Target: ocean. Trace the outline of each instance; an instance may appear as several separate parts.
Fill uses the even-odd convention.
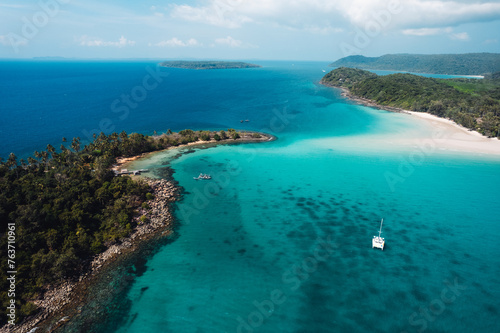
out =
[[[499,332],[500,267],[498,261],[500,246],[496,236],[500,231],[500,159],[481,155],[421,148],[418,138],[411,147],[370,141],[372,135],[385,134],[412,139],[411,133],[429,133],[433,130],[412,117],[356,105],[344,99],[337,90],[318,85],[328,63],[310,62],[258,62],[263,68],[238,70],[200,71],[156,68],[155,62],[0,62],[1,110],[0,155],[5,157],[12,151],[22,157],[50,143],[58,148],[62,137],[90,137],[94,130],[150,133],[189,128],[217,130],[231,128],[269,132],[279,138],[274,142],[220,146],[207,149],[186,149],[183,155],[174,159],[169,151],[135,163],[134,167],[152,169],[150,176],[160,177],[162,168],[167,165],[175,171],[174,177],[184,189],[184,198],[174,207],[178,223],[175,237],[135,256],[110,273],[93,291],[88,303],[60,332],[393,332]],[[384,218],[385,251],[371,249],[371,237],[376,234]],[[200,172],[212,174],[213,181],[193,181]],[[99,294],[100,289],[108,289],[105,297]]]

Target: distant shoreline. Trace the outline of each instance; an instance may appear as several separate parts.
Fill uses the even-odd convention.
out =
[[[464,75],[482,75],[486,73],[494,73],[500,70],[500,53],[491,53],[483,52],[481,53],[441,54],[387,54],[376,57],[368,57],[360,55],[351,55],[339,59],[329,65],[331,67],[347,67],[368,70],[378,70],[401,71],[408,73],[427,73],[453,75],[463,76]]]
[[[221,61],[165,61],[158,64],[162,67],[172,68],[191,69],[200,70],[223,69],[234,69],[255,68],[259,68],[263,66],[243,62]]]

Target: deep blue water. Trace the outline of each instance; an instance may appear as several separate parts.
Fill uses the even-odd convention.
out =
[[[107,284],[113,289],[127,281],[127,287],[99,307],[110,314],[103,320],[92,323],[92,332],[499,332],[500,246],[497,237],[500,231],[500,159],[481,155],[434,150],[409,170],[406,164],[422,137],[430,136],[432,129],[411,117],[350,104],[335,90],[318,85],[327,63],[263,62],[261,69],[210,71],[163,69],[169,75],[123,118],[111,110],[113,101],[138,89],[154,63],[46,63],[17,62],[1,64],[2,105],[1,152],[30,152],[65,137],[81,136],[107,118],[117,131],[152,133],[188,128],[225,129],[229,127],[269,131],[279,137],[275,142],[198,149],[171,162],[171,152],[158,154],[133,165],[158,170],[167,160],[175,171],[174,177],[185,190],[184,200],[177,204],[178,237],[141,261]],[[66,332],[78,331],[93,318],[93,310],[85,309],[67,325]],[[383,217],[386,250],[375,250],[369,245]],[[213,174],[210,183],[192,180],[201,172]],[[392,134],[391,141],[373,141],[373,137]],[[393,143],[403,137],[414,144],[401,146]],[[387,174],[401,177],[397,183],[391,183]]]
[[[92,133],[119,131],[148,133],[189,128],[198,129],[226,129],[230,127],[240,127],[240,120],[250,118],[251,122],[243,127],[256,129],[266,126],[273,116],[272,109],[280,110],[288,106],[301,107],[297,93],[303,84],[313,84],[321,78],[322,70],[328,64],[265,62],[265,68],[252,70],[199,71],[179,69],[158,69],[160,83],[152,90],[144,90],[144,80],[157,71],[157,62],[69,62],[2,61],[0,65],[0,89],[2,125],[0,129],[0,156],[5,158],[11,151],[21,156],[31,155],[36,149],[43,149],[49,143],[59,148],[62,137],[71,138],[79,136],[83,140],[88,140]],[[311,83],[300,82],[294,78],[309,77]],[[145,84],[153,87],[158,80],[148,79]],[[318,72],[309,71],[311,66],[316,67]],[[324,95],[334,93],[329,91],[323,91]],[[284,88],[279,90],[272,88],[277,86]],[[241,73],[245,79],[241,81]]]
[[[58,148],[64,138],[80,137],[84,142],[91,139],[92,133],[119,131],[148,133],[189,128],[198,129],[221,129],[229,127],[238,127],[255,129],[268,128],[269,122],[275,115],[272,111],[287,108],[288,112],[297,112],[301,107],[301,88],[317,84],[323,75],[322,69],[329,71],[328,63],[282,62],[260,62],[265,68],[252,70],[196,71],[177,69],[158,69],[161,74],[156,74],[158,61],[140,62],[100,62],[0,61],[0,114],[2,118],[0,129],[0,157],[6,158],[11,151],[22,157],[27,157],[37,150],[45,149],[48,142]],[[160,83],[152,90],[144,90],[144,79],[152,74],[159,75]],[[314,114],[307,119],[314,122],[318,131],[329,131],[330,127],[311,118]],[[306,91],[313,94],[335,95],[334,91],[320,90]],[[252,118],[249,124],[240,125],[240,119]],[[158,81],[150,78],[146,84],[154,86]],[[292,129],[303,124],[292,124]],[[350,115],[343,114],[339,121]],[[437,77],[447,77],[442,75],[433,75]]]

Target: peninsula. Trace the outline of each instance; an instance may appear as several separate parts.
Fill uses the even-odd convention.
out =
[[[164,67],[173,68],[194,69],[198,70],[217,69],[233,69],[254,68],[258,68],[263,67],[259,65],[242,62],[218,61],[165,61],[160,63],[160,66]]]
[[[15,225],[16,255],[21,263],[16,268],[16,311],[12,319],[16,325],[14,330],[7,322],[6,306],[0,309],[0,332],[26,332],[58,312],[64,306],[78,304],[74,290],[81,290],[81,284],[88,284],[102,268],[123,253],[133,251],[145,240],[172,234],[174,226],[170,205],[180,196],[179,188],[173,178],[159,179],[132,178],[114,171],[123,163],[148,153],[185,146],[209,145],[272,141],[274,137],[268,134],[230,129],[226,131],[196,131],[187,129],[175,133],[170,130],[160,135],[127,134],[126,132],[96,135],[93,141],[84,146],[80,144],[80,138],[75,138],[68,143],[64,137],[60,149],[55,149],[52,145],[28,158],[19,160],[12,152],[6,161],[0,160],[0,218],[3,222],[0,232],[7,233],[7,226]],[[0,274],[3,288],[7,290],[7,273],[4,269]],[[2,237],[0,244],[2,249],[7,249],[8,237]],[[7,293],[1,293],[0,300],[4,305],[8,302]],[[7,256],[3,256],[4,267],[7,267]]]
[[[368,71],[352,68],[342,67],[329,72],[321,79],[320,83],[329,86],[342,88],[347,96],[364,104],[378,107],[392,111],[406,110],[427,113],[442,118],[449,119],[468,129],[476,131],[487,137],[500,137],[500,74],[496,73],[486,76],[483,80],[462,78],[450,79],[437,79],[402,73],[380,76]]]

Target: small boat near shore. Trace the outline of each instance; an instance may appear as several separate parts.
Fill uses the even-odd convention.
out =
[[[382,227],[383,223],[383,219],[382,218],[379,233],[379,235],[377,236],[373,236],[372,243],[372,248],[379,248],[383,250],[384,250],[385,243],[385,239],[381,237]]]
[[[201,174],[197,177],[193,177],[194,180],[209,180],[213,178],[208,174],[199,173]]]

